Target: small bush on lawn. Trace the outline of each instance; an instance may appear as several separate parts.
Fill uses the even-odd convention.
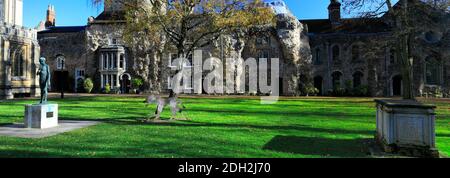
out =
[[[106,84],[104,89],[103,89],[102,93],[107,94],[109,94],[111,92],[111,88],[109,84]]]
[[[316,88],[314,87],[312,83],[310,83],[306,85],[305,90],[306,96],[316,96],[320,91]]]
[[[368,86],[366,85],[361,85],[353,89],[352,94],[353,92],[353,96],[358,96],[362,97],[363,96],[367,96],[368,94]]]
[[[93,87],[93,83],[92,79],[88,78],[84,81],[83,85],[85,90],[85,92],[90,93],[92,92]]]

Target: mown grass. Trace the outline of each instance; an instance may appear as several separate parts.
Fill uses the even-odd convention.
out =
[[[111,96],[81,97],[51,100],[60,105],[60,119],[69,120],[98,120],[103,122],[99,125],[43,139],[23,139],[0,136],[0,157],[118,157],[187,158],[209,157],[270,158],[274,157],[291,158],[316,157],[366,157],[368,152],[366,143],[373,138],[375,127],[375,111],[373,99],[367,98],[285,98],[273,105],[261,105],[257,99],[245,98],[182,98],[187,108],[186,114],[192,121],[180,121],[163,124],[145,124],[136,121],[147,117],[154,110],[154,106],[145,109],[142,98]],[[438,105],[438,119],[436,124],[437,140],[438,147],[443,154],[450,155],[450,102],[442,100],[432,102]],[[6,124],[16,122],[22,122],[24,105],[36,101],[24,100],[0,102],[0,124]],[[163,117],[169,117],[169,112],[165,111]]]

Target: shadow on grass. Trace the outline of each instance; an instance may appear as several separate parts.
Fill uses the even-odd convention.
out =
[[[352,134],[369,135],[373,135],[375,131],[367,130],[352,130],[332,128],[319,128],[313,127],[306,125],[297,124],[293,125],[266,125],[244,124],[238,124],[216,123],[211,123],[191,121],[178,121],[158,123],[145,123],[138,121],[145,118],[127,117],[123,118],[107,119],[89,119],[69,118],[65,118],[61,118],[61,120],[70,120],[95,121],[117,125],[144,125],[166,127],[219,127],[231,129],[255,129],[268,130],[285,131],[292,130],[305,131],[326,133],[333,134]],[[160,118],[163,120],[167,120],[170,118]]]
[[[262,148],[264,149],[278,152],[291,153],[295,154],[308,155],[312,155],[330,157],[366,157],[368,152],[368,148],[365,144],[371,139],[334,139],[311,137],[285,136],[276,136]]]
[[[0,150],[0,157],[3,158],[47,158],[51,157],[54,158],[59,157],[63,157],[67,155],[61,155],[54,153],[50,153],[42,151],[21,150],[6,149],[2,149],[4,150]]]

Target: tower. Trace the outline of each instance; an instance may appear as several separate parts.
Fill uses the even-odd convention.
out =
[[[53,5],[49,5],[48,7],[46,19],[45,26],[46,28],[53,27],[56,25],[56,16],[55,9]]]
[[[0,21],[11,24],[19,26],[22,26],[23,24],[23,15],[22,17],[23,9],[23,0],[0,0]]]
[[[341,20],[341,3],[337,0],[330,0],[330,5],[328,7],[329,15],[329,19],[334,27],[334,25],[339,25]]]

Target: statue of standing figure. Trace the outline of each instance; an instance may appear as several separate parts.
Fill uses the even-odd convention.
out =
[[[46,61],[47,60],[43,57],[42,56],[39,60],[40,64],[40,67],[38,71],[39,78],[39,82],[41,91],[41,95],[40,104],[46,104],[47,102],[48,93],[48,89],[50,85],[50,76],[51,78],[50,67],[45,63]]]

